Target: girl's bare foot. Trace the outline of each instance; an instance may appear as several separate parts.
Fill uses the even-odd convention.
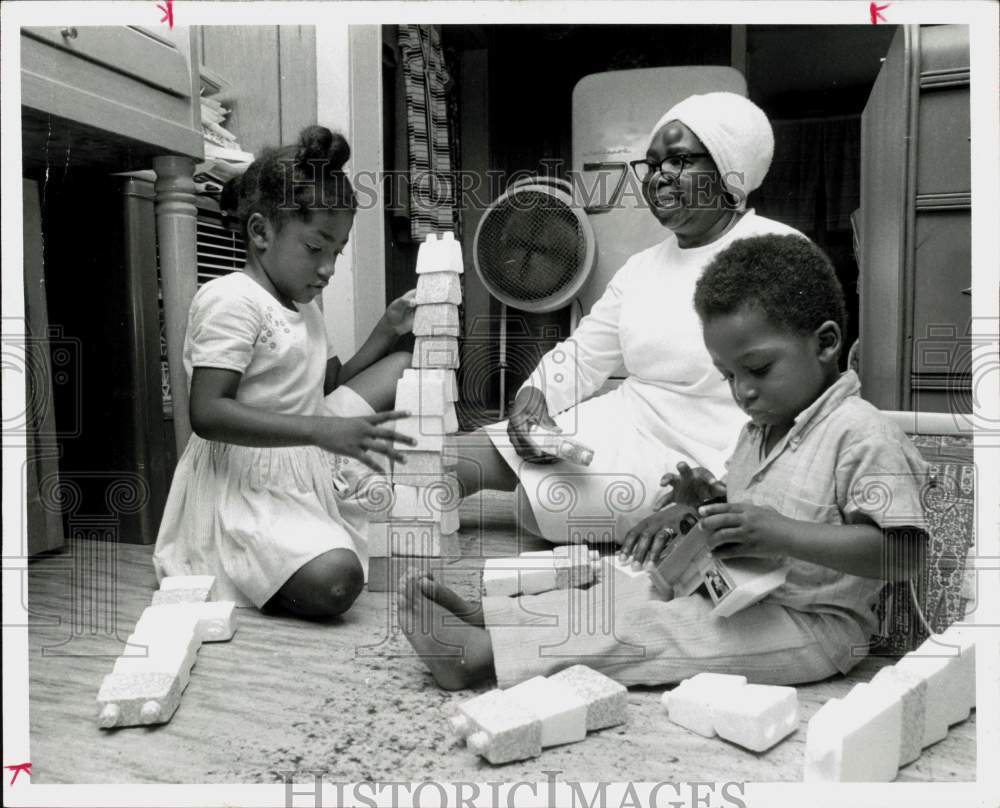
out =
[[[408,572],[400,581],[397,609],[400,627],[410,643],[442,688],[449,690],[464,689],[494,676],[491,642],[485,629],[457,619],[455,613],[424,593],[425,588],[450,591],[436,583],[424,573]],[[459,597],[461,603],[468,607]]]

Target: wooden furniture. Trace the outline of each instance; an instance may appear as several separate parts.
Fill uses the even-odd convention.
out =
[[[195,233],[194,164],[203,159],[198,70],[193,68],[194,31],[177,31],[171,40],[137,27],[33,27],[21,29],[21,61],[23,176],[39,181],[38,218],[43,248],[37,273],[26,261],[26,276],[46,282],[48,318],[80,347],[78,362],[69,369],[82,386],[61,393],[58,383],[49,386],[55,402],[61,482],[82,494],[65,500],[62,512],[70,536],[74,525],[96,503],[103,519],[101,535],[127,541],[153,542],[169,479],[163,442],[158,365],[147,365],[151,340],[158,357],[156,317],[157,256],[163,282],[168,354],[183,417],[176,420],[173,441],[182,449],[189,434],[182,355],[184,325],[195,286]],[[124,189],[109,174],[152,167],[157,173],[156,193]]]
[[[893,40],[862,117],[861,200],[859,237],[860,289],[860,370],[863,396],[882,409],[971,412],[970,267],[970,213],[971,203],[968,30],[966,26],[901,26]]]
[[[177,154],[199,159],[203,156],[197,77],[189,68],[190,53],[182,52],[175,44],[141,28],[124,27],[43,27],[22,29],[22,104],[30,118],[48,114],[101,133],[102,154],[94,156],[106,164],[113,155],[118,164],[112,169],[120,171],[136,167],[149,168],[153,156]]]

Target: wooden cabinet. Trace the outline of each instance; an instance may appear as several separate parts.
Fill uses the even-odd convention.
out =
[[[862,117],[860,248],[860,369],[863,396],[881,409],[966,412],[971,410],[970,316],[971,252],[970,216],[971,202],[968,32],[966,26],[902,26],[895,36]]]
[[[184,321],[195,286],[195,231],[194,162],[203,158],[195,32],[178,30],[173,41],[137,27],[42,27],[21,29],[22,176],[38,183],[38,193],[26,193],[26,219],[34,224],[24,266],[27,290],[36,292],[36,306],[29,299],[27,332],[42,341],[55,367],[57,354],[65,353],[72,360],[31,393],[54,402],[55,427],[36,426],[31,453],[38,496],[43,500],[55,477],[42,467],[53,449],[59,460],[59,485],[75,493],[56,503],[69,535],[90,536],[94,518],[102,525],[97,535],[128,541],[153,542],[170,475],[159,394],[159,338],[156,316],[157,262],[161,274],[171,369],[183,381],[181,354]],[[49,546],[43,539],[52,533],[53,509],[40,510],[29,502],[31,550]],[[111,178],[109,174],[151,167],[157,173],[156,190]],[[61,336],[78,350],[61,352],[56,338]],[[175,429],[180,446],[186,438],[182,424]],[[61,376],[79,383],[76,387],[60,383]],[[39,447],[40,438],[55,437]]]
[[[135,167],[149,168],[152,157],[165,154],[185,155],[200,160],[203,156],[197,71],[189,69],[190,54],[171,42],[139,27],[45,27],[21,29],[22,104],[26,119],[33,121],[52,115],[78,126],[73,135],[86,143],[88,138],[98,143],[98,157],[120,170]]]

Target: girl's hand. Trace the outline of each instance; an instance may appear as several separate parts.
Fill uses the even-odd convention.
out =
[[[692,470],[684,461],[677,463],[678,473],[667,472],[661,479],[660,485],[669,488],[654,501],[653,510],[660,510],[675,503],[694,509],[707,500],[726,496],[726,485],[715,478],[707,469],[699,467]]]
[[[623,563],[631,559],[635,569],[641,568],[644,564],[648,567],[654,566],[659,560],[661,554],[676,534],[670,525],[672,520],[670,511],[658,511],[646,518],[627,532],[622,542],[619,557]]]
[[[385,322],[393,331],[398,336],[412,331],[416,304],[415,301],[416,289],[411,289],[402,296],[392,301],[387,308],[384,315]]]
[[[393,441],[415,446],[415,440],[378,425],[389,421],[407,417],[411,414],[406,411],[377,412],[372,415],[346,418],[342,417],[317,417],[317,425],[314,435],[314,443],[321,448],[334,453],[356,458],[374,471],[384,474],[384,469],[369,456],[368,452],[375,452],[386,456],[400,463],[405,462],[403,455],[393,448]]]
[[[543,393],[535,387],[528,387],[519,392],[512,407],[508,424],[508,434],[517,454],[529,462],[544,464],[557,462],[558,458],[539,452],[528,436],[530,427],[536,425],[559,432],[560,429],[548,413],[547,404]]]
[[[795,522],[772,509],[745,503],[717,503],[703,506],[697,510],[702,517],[700,524],[706,535],[706,543],[714,556],[723,559],[733,557],[772,557],[788,555],[786,536],[795,531]]]

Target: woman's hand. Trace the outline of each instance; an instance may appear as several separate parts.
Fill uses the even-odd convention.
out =
[[[372,415],[346,418],[342,417],[316,417],[313,443],[318,447],[337,454],[356,458],[374,471],[384,474],[384,469],[369,456],[368,451],[382,454],[399,463],[405,463],[403,455],[393,448],[393,441],[415,446],[415,440],[379,425],[392,420],[408,417],[410,413],[406,411],[378,412]]]
[[[623,540],[619,554],[620,560],[624,562],[631,559],[634,567],[639,568],[643,566],[652,567],[658,562],[661,554],[676,534],[672,527],[673,514],[668,510],[653,513],[628,531]]]
[[[508,424],[508,434],[517,454],[530,462],[541,464],[556,462],[558,458],[539,452],[528,436],[529,429],[535,425],[555,431],[561,431],[548,413],[547,404],[543,393],[535,387],[527,387],[519,392],[512,407]]]
[[[669,489],[657,497],[653,504],[653,510],[660,510],[675,503],[694,509],[707,500],[726,496],[726,485],[715,478],[707,469],[699,467],[692,470],[684,461],[677,463],[678,473],[667,472],[661,479],[660,484]]]
[[[392,301],[387,308],[383,316],[387,326],[398,336],[412,331],[416,304],[415,301],[416,289],[411,289],[402,296]]]
[[[706,535],[706,543],[714,556],[721,559],[733,557],[774,557],[788,555],[789,542],[788,537],[794,535],[796,522],[772,509],[745,503],[717,503],[703,506],[697,510],[702,518],[700,524]]]

